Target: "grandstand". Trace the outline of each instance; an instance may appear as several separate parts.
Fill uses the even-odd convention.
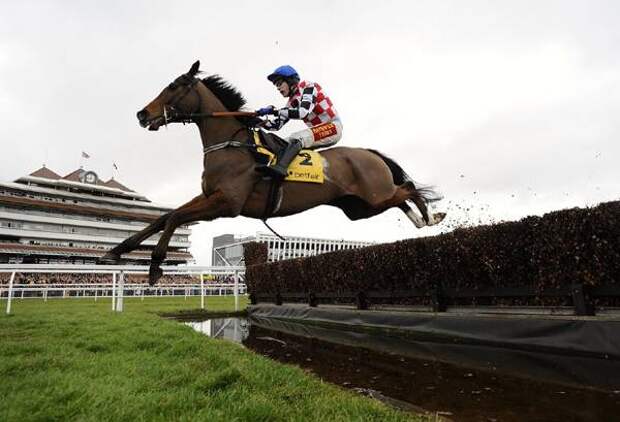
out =
[[[161,215],[173,209],[168,207],[155,204],[142,195],[128,188],[113,178],[106,181],[101,180],[95,172],[80,168],[62,176],[43,165],[37,170],[12,182],[0,182],[0,263],[17,264],[35,263],[48,264],[94,264],[103,253],[133,234],[141,230]],[[191,230],[187,224],[177,229],[172,237],[165,265],[189,264],[195,261],[189,251]],[[143,242],[141,248],[122,257],[127,264],[146,265],[150,259],[151,252],[159,239],[158,234]]]

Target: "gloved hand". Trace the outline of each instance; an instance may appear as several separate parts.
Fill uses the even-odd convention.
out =
[[[270,115],[270,114],[274,115],[276,114],[276,110],[274,106],[272,105],[265,107],[256,110],[256,114],[257,116],[261,116]]]

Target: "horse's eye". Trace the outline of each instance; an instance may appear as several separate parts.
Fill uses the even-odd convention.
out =
[[[170,83],[168,87],[171,90],[173,90],[177,88],[177,84],[173,82],[174,83]]]

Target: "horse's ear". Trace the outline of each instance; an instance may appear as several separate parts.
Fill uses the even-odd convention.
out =
[[[200,61],[198,59],[191,67],[188,73],[189,75],[194,76],[198,73],[200,65]]]

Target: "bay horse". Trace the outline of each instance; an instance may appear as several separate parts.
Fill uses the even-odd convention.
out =
[[[431,188],[417,188],[412,180],[395,161],[374,150],[344,147],[333,147],[320,152],[325,175],[324,184],[283,181],[275,186],[272,180],[255,171],[256,161],[247,141],[258,119],[251,117],[255,113],[239,111],[245,104],[245,99],[237,90],[216,74],[201,80],[197,77],[200,64],[197,60],[188,72],[180,76],[162,90],[158,96],[136,114],[141,126],[155,131],[165,124],[176,122],[192,122],[198,126],[204,150],[201,194],[180,207],[161,216],[141,231],[127,238],[104,255],[99,262],[119,262],[121,255],[136,249],[147,237],[164,230],[152,254],[148,281],[153,286],[162,275],[161,264],[165,259],[169,241],[176,228],[190,222],[214,220],[218,218],[242,216],[264,220],[268,217],[281,217],[299,213],[319,205],[330,205],[340,208],[350,220],[370,218],[393,207],[400,208],[418,228],[439,223],[445,217],[444,213],[430,213],[426,205],[439,197]],[[422,218],[407,204],[408,200],[417,206]],[[277,187],[273,207],[269,205],[274,196],[273,186]]]

